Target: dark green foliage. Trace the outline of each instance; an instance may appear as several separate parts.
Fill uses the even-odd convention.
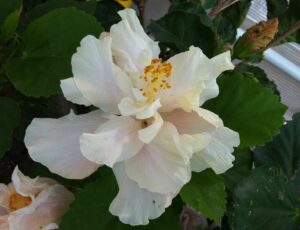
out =
[[[86,35],[90,34],[99,36],[102,29],[100,25],[93,16],[74,8],[57,9],[39,18],[30,24],[24,33],[23,38],[24,47],[23,48],[23,56],[9,60],[6,65],[6,70],[8,77],[17,89],[21,91],[24,95],[36,97],[51,95],[60,92],[60,80],[72,76],[71,69],[71,57],[79,44],[81,39]]]
[[[288,121],[280,130],[280,134],[275,137],[272,141],[267,143],[265,146],[256,148],[254,157],[256,166],[264,165],[275,166],[282,169],[283,172],[297,185],[300,183],[300,177],[299,173],[300,169],[300,113],[295,114],[292,121]],[[297,186],[297,192],[300,188]]]
[[[291,229],[289,230],[297,229],[299,224],[299,201],[298,201],[292,185],[290,182],[282,172],[275,168],[264,167],[255,169],[236,189],[233,198],[234,201],[233,206],[234,210],[231,217],[231,224],[233,229],[258,230],[262,230],[269,229],[276,230]]]
[[[180,194],[182,199],[189,205],[210,219],[215,221],[217,223],[221,223],[221,219],[224,214],[226,207],[226,199],[227,195],[225,191],[224,183],[222,177],[216,175],[211,169],[198,173],[193,173],[191,181],[181,190]]]
[[[269,140],[280,131],[279,129],[283,123],[283,116],[287,107],[280,103],[279,97],[273,93],[270,89],[265,89],[255,80],[245,76],[241,73],[237,71],[229,71],[219,78],[218,82],[220,89],[220,93],[218,97],[210,100],[204,104],[204,107],[214,112],[220,116],[226,126],[238,132],[239,132],[241,141],[240,147],[248,147],[262,144]]]
[[[20,120],[21,113],[18,102],[12,99],[3,97],[0,97],[0,120],[1,124],[0,141],[0,159],[4,153],[10,148],[12,142],[12,138],[14,130],[18,125]]]

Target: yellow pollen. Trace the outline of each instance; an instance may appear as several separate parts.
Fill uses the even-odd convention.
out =
[[[19,209],[23,208],[30,205],[32,201],[30,197],[25,197],[17,193],[14,193],[10,196],[9,201],[9,208],[11,211],[15,211]]]
[[[156,98],[157,93],[161,90],[171,89],[171,84],[168,83],[166,79],[170,77],[172,72],[172,67],[171,63],[169,63],[160,59],[153,59],[150,65],[149,65],[144,68],[144,72],[140,78],[140,79],[145,81],[145,86],[139,90],[141,91],[143,96],[147,98],[147,103],[152,103]]]

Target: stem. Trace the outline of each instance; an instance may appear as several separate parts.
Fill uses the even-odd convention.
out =
[[[275,46],[275,45],[283,40],[295,32],[300,29],[300,20],[298,21],[290,28],[279,36],[268,45],[266,49],[271,48],[269,47]]]
[[[194,230],[198,229],[199,226],[204,229],[208,229],[208,224],[207,220],[204,216],[197,212],[193,209],[187,206],[184,206],[180,217],[180,230]]]
[[[138,8],[139,12],[139,17],[141,24],[143,27],[144,29],[144,20],[145,4],[146,0],[136,0],[134,1]]]
[[[215,5],[212,9],[209,14],[210,17],[214,17],[222,11],[224,10],[235,3],[239,1],[237,0],[220,0],[217,5]]]

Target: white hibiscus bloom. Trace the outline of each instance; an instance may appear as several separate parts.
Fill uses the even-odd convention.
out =
[[[142,225],[161,215],[170,204],[171,200],[191,178],[191,166],[196,172],[210,167],[217,173],[222,173],[232,166],[234,158],[231,154],[234,146],[239,146],[239,134],[224,127],[221,119],[215,114],[199,107],[207,100],[218,95],[218,87],[216,79],[223,71],[233,69],[229,51],[211,59],[207,58],[199,48],[191,47],[188,51],[178,54],[166,61],[159,59],[160,50],[158,44],[149,38],[141,26],[135,13],[131,8],[119,12],[122,19],[118,24],[112,26],[109,33],[103,33],[99,39],[92,36],[86,36],[72,58],[73,77],[61,81],[61,87],[66,98],[76,104],[93,105],[101,109],[84,115],[76,115],[72,113],[60,119],[34,119],[26,132],[25,142],[31,158],[47,166],[51,171],[67,178],[80,179],[88,176],[103,164],[113,168],[120,190],[110,208],[111,213],[118,216],[122,222],[134,225]]]
[[[69,208],[70,203],[74,200],[73,194],[61,185],[57,184],[54,180],[47,178],[38,178],[32,179],[23,175],[16,166],[12,176],[12,181],[9,185],[0,184],[0,230],[16,230],[20,229],[25,230],[49,230],[58,229],[58,225],[63,216]]]

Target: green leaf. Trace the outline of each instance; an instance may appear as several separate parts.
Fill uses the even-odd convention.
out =
[[[295,25],[295,24],[299,19],[300,21],[300,1],[298,0],[289,0],[291,1],[283,0],[267,0],[268,14],[268,18],[271,18],[278,17],[279,21],[279,26],[278,30],[277,37],[279,37],[288,30]],[[299,31],[296,33],[292,33],[278,44],[277,45],[287,42],[296,42],[300,43],[300,33]]]
[[[284,14],[287,11],[288,7],[288,1],[286,0],[267,0],[266,3],[267,3],[268,13],[268,18],[273,18],[280,15]]]
[[[93,230],[97,229],[106,230],[129,230],[133,229],[150,230],[154,230],[158,229],[161,230],[178,229],[179,217],[181,206],[178,208],[176,204],[166,210],[166,212],[158,219],[151,221],[147,226],[133,227],[121,223],[118,218],[109,213],[109,208],[110,204],[116,195],[117,195],[118,187],[111,169],[103,167],[99,170],[100,174],[98,179],[92,183],[88,184],[83,190],[77,193],[75,200],[72,204],[68,213],[64,217],[62,222],[60,225],[60,230]]]
[[[256,169],[236,188],[234,195],[234,209],[232,217],[232,229],[254,230],[261,230],[270,229],[274,230],[291,229],[297,229],[299,225],[299,205],[296,194],[294,192],[292,184],[287,179],[285,175],[280,170],[265,167]]]
[[[106,31],[109,31],[110,27],[114,24],[115,24],[121,20],[120,16],[116,13],[119,11],[123,9],[123,8],[120,4],[115,1],[109,0],[103,0],[99,2],[98,1],[97,7],[95,13],[95,17],[99,20]]]
[[[230,18],[223,16],[221,17],[216,17],[215,20],[214,20],[217,25],[217,31],[220,37],[223,41],[228,43],[233,44],[236,39],[237,33],[237,27],[236,29],[235,24]]]
[[[266,146],[256,148],[255,151],[254,158],[256,166],[264,165],[268,165],[275,166],[282,169],[283,172],[291,179],[296,181],[296,183],[300,183],[300,175],[298,175],[300,168],[300,113],[293,115],[293,120],[287,122],[287,124],[282,127],[279,134],[270,142],[265,145]]]
[[[266,89],[260,86],[258,82],[248,77],[246,77],[237,71],[229,71],[218,78],[218,84],[220,88],[219,96],[206,102],[203,107],[218,114],[223,120],[225,125],[239,133],[241,142],[240,147],[248,147],[260,145],[270,140],[273,136],[277,134],[284,121],[283,116],[286,110],[286,106],[280,103],[279,96],[275,95],[270,89]]]
[[[24,47],[23,52],[23,57],[15,58],[8,61],[5,68],[8,77],[17,89],[27,96],[39,97],[43,96],[45,97],[60,92],[60,80],[72,76],[71,69],[71,57],[83,37],[89,34],[98,36],[102,30],[101,26],[94,17],[74,8],[65,8],[55,10],[39,18],[29,25],[23,36]]]
[[[21,117],[21,113],[18,102],[14,101],[14,100],[9,98],[1,97],[0,100],[0,120],[1,124],[0,141],[0,157],[10,148],[14,129],[17,127]]]
[[[224,179],[225,184],[226,188],[227,189],[232,193],[234,190],[237,184],[238,184],[251,172],[253,165],[253,158],[251,150],[247,149],[248,148],[242,149],[237,148],[234,152],[233,154],[235,157],[234,163],[233,161],[234,166],[223,174],[221,175]]]
[[[252,0],[239,0],[238,2],[229,7],[222,11],[221,15],[226,17],[230,19],[233,23],[235,23],[236,28],[240,27],[242,23],[243,23],[250,8]]]
[[[267,75],[264,70],[257,66],[250,65],[242,62],[236,67],[237,69],[237,70],[245,75],[246,74],[250,74],[249,77],[252,77],[258,80],[259,82],[263,87],[271,89],[275,94],[280,95],[280,94],[275,83],[272,80],[268,79]]]
[[[214,46],[216,42],[216,35],[212,29],[208,26],[208,22],[204,20],[200,15],[189,13],[182,11],[172,11],[159,20],[157,21],[151,21],[149,28],[152,33],[157,40],[166,45],[170,47],[177,52],[182,52],[187,50],[192,45],[200,47],[205,54],[210,57],[213,55],[214,50]]]
[[[201,0],[202,5],[204,9],[209,9],[213,7],[217,2],[217,0]]]
[[[4,41],[10,38],[16,30],[19,22],[19,16],[20,12],[19,9],[17,9],[8,16],[5,20],[1,28],[1,40],[5,40]]]
[[[4,1],[6,0],[1,0],[0,3],[0,28],[8,16],[16,10],[20,8],[22,2],[20,1],[22,0],[12,0]]]
[[[222,177],[216,175],[210,168],[200,173],[193,173],[191,181],[181,189],[180,195],[184,202],[188,204],[197,211],[201,212],[203,215],[219,224],[221,223],[221,219],[226,209],[226,195],[224,183]]]
[[[91,2],[80,2],[72,0],[49,0],[39,5],[38,5],[25,14],[21,21],[21,30],[23,31],[26,27],[28,25],[36,19],[56,9],[70,7],[74,7],[78,9],[86,12],[92,14],[95,12],[97,3],[93,1]]]

